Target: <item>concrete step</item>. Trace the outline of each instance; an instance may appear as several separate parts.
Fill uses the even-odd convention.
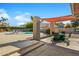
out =
[[[32,45],[23,49],[19,50],[19,51],[9,55],[10,56],[20,56],[28,53],[41,46],[45,44],[43,42],[39,42],[39,43]]]
[[[33,40],[28,40],[26,41],[22,41],[17,43],[13,43],[9,45],[1,47],[0,48],[0,55],[3,56],[16,55],[21,55],[16,52],[20,51],[24,50],[22,49],[28,48],[39,43],[39,41]]]
[[[43,42],[39,42],[39,43],[29,47],[24,49],[18,52],[22,55],[26,55],[25,54],[29,53],[35,49],[40,47],[41,46],[45,44]]]
[[[0,47],[0,56],[4,56],[9,55],[13,53],[18,51],[19,50],[21,49],[14,46],[8,45],[9,46]]]
[[[14,53],[9,55],[10,56],[20,56],[21,54],[17,52]]]
[[[15,46],[22,49],[30,46],[38,43],[40,41],[32,40],[25,40],[27,41],[16,42],[18,43],[13,43],[10,45]]]

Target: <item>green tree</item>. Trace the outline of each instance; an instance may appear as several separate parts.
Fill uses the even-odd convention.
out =
[[[23,27],[24,27],[31,31],[33,31],[33,22],[29,22],[23,25],[20,26]]]
[[[67,23],[67,24],[64,25],[65,28],[71,28],[72,26],[72,25]]]
[[[33,23],[31,22],[29,22],[23,26],[27,27],[26,28],[32,29],[33,27]]]
[[[2,17],[1,18],[1,19],[3,22],[9,19]]]
[[[0,19],[1,26],[5,26],[9,25],[9,24],[5,22],[9,19],[2,17]]]
[[[58,22],[54,24],[58,27],[64,26],[65,25],[61,22]]]

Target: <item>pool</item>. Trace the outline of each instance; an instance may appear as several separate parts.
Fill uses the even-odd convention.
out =
[[[33,32],[24,32],[24,34],[33,34]]]

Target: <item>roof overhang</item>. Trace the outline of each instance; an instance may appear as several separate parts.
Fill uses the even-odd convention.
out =
[[[72,20],[79,19],[79,18],[77,18],[73,16],[61,16],[61,17],[49,18],[43,18],[41,19],[49,22],[56,22],[63,21]]]
[[[71,7],[72,15],[64,16],[51,18],[42,18],[42,20],[45,20],[49,22],[57,22],[61,21],[74,20],[79,20],[79,3],[71,3],[70,6]]]

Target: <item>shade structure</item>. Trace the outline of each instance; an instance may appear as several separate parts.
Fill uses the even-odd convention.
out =
[[[69,16],[64,16],[52,18],[43,18],[41,19],[49,22],[57,22],[61,21],[74,20],[78,20],[79,18],[77,18],[71,15],[67,15]]]
[[[45,20],[49,22],[59,22],[59,21],[67,21],[67,20],[79,20],[79,3],[71,3],[70,5],[71,5],[71,11],[72,11],[72,15],[68,15],[68,16],[54,17],[54,18],[43,18],[42,20]],[[73,15],[73,16],[72,15]]]

